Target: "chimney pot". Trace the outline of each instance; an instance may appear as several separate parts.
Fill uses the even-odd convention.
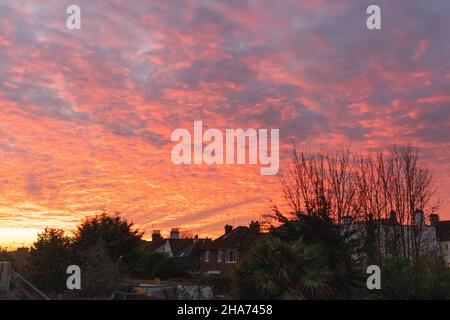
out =
[[[172,228],[171,232],[170,233],[170,239],[179,239],[179,229],[177,228]]]
[[[152,241],[155,241],[162,240],[162,237],[160,233],[160,230],[153,230],[152,233]]]

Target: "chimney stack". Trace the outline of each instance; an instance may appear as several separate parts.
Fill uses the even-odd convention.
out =
[[[152,241],[158,241],[163,239],[160,233],[160,230],[153,230],[152,235]]]
[[[433,226],[437,226],[439,223],[439,215],[437,214],[430,214],[430,224]]]
[[[171,232],[170,233],[170,239],[179,239],[179,229],[177,228],[172,228]]]
[[[251,221],[250,225],[250,229],[256,233],[259,233],[260,231],[260,225],[258,221]]]
[[[425,217],[423,211],[420,209],[416,209],[414,213],[414,224],[418,226],[420,226],[424,224],[425,222]]]
[[[225,235],[229,234],[233,229],[233,226],[226,224],[224,230],[225,228]]]

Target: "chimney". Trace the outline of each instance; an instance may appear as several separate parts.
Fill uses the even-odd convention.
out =
[[[226,226],[225,224],[225,235],[229,234],[233,229],[233,226],[227,224]]]
[[[351,217],[347,215],[348,216],[343,216],[341,219],[341,224],[346,225],[350,225],[352,221],[352,218]]]
[[[258,221],[251,221],[250,225],[250,229],[256,233],[259,233],[260,231],[260,225]]]
[[[160,233],[160,230],[153,230],[152,235],[152,241],[158,241],[163,239]]]
[[[430,214],[429,220],[430,218],[430,224],[433,226],[437,226],[439,223],[439,215],[437,214]]]
[[[416,209],[414,213],[414,224],[418,226],[423,225],[425,223],[425,219],[423,211],[420,209]]]
[[[171,232],[170,233],[170,239],[179,239],[179,229],[177,228],[172,228]]]

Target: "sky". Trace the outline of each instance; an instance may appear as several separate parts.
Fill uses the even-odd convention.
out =
[[[260,176],[259,165],[174,165],[171,160],[171,133],[178,128],[192,129],[193,121],[200,119],[207,128],[278,128],[283,151],[294,140],[301,144],[338,146],[349,142],[358,149],[381,147],[396,143],[412,143],[418,145],[434,174],[442,204],[439,212],[443,218],[450,218],[450,74],[450,4],[449,0],[347,1],[307,0],[152,1],[144,0],[72,1],[3,0],[0,4],[0,245],[32,242],[37,233],[48,226],[72,230],[85,216],[118,210],[148,234],[155,228],[167,233],[171,227],[179,227],[183,231],[213,237],[220,235],[225,224],[243,225],[267,212],[271,201],[279,201],[281,189],[278,176]],[[81,30],[67,30],[66,25],[66,8],[73,3],[81,7]],[[368,30],[366,9],[371,3],[381,6],[382,30]],[[281,152],[282,171],[286,160]]]

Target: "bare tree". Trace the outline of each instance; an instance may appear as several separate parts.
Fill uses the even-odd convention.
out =
[[[425,225],[420,213],[425,212],[430,213],[437,209],[438,202],[434,200],[436,189],[433,183],[432,174],[426,164],[419,159],[419,149],[411,145],[393,146],[387,149],[363,154],[353,153],[349,147],[332,153],[323,151],[298,151],[294,144],[291,159],[290,171],[281,178],[283,194],[292,213],[301,212],[309,215],[326,212],[338,225],[345,216],[367,225],[374,225],[373,232],[375,250],[377,255],[391,255],[412,258],[418,258],[424,246],[424,235]]]
[[[436,188],[433,182],[432,174],[427,165],[419,160],[419,149],[411,145],[397,146],[389,147],[387,163],[389,175],[386,178],[387,195],[389,200],[390,210],[397,213],[400,225],[411,226],[401,229],[400,239],[403,256],[410,258],[417,258],[421,253],[424,228],[425,216],[421,216],[426,212],[431,213],[438,208],[438,200],[435,201]]]
[[[322,212],[326,212],[335,220],[340,221],[342,217],[355,214],[358,210],[355,206],[356,202],[353,200],[357,195],[355,174],[354,169],[356,164],[355,160],[352,156],[349,148],[344,148],[343,150],[332,153],[321,151],[305,151],[299,152],[294,145],[291,157],[291,165],[290,170],[287,175],[282,176],[281,180],[283,192],[286,200],[292,212],[304,212],[308,214],[312,214]]]

